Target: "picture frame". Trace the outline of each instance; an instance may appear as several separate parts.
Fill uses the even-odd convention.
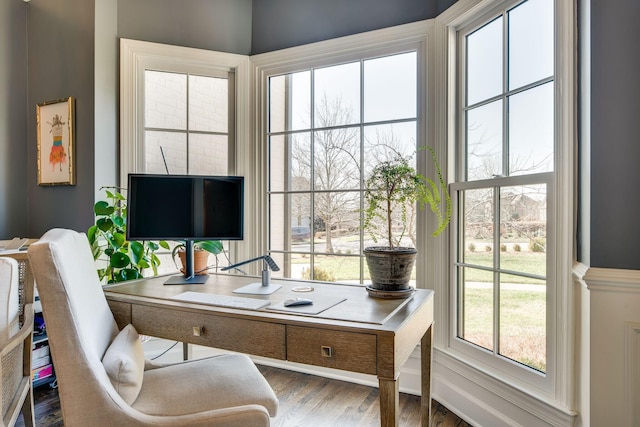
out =
[[[74,165],[75,157],[74,124],[75,120],[74,101],[73,96],[37,104],[36,111],[37,135],[38,185],[44,186],[65,185],[75,185],[75,169]]]

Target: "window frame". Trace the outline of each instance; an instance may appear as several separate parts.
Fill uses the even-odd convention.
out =
[[[436,295],[441,294],[446,301],[436,301],[437,306],[442,302],[441,311],[436,308],[436,321],[442,328],[435,331],[436,350],[435,361],[443,366],[455,366],[462,376],[495,393],[507,401],[516,402],[524,408],[536,406],[531,399],[520,395],[522,390],[529,396],[535,396],[537,402],[545,404],[542,408],[560,419],[567,419],[575,414],[571,411],[575,386],[575,373],[571,366],[575,355],[574,333],[575,319],[571,268],[575,259],[575,200],[576,92],[576,54],[573,50],[576,38],[576,11],[573,2],[555,1],[555,79],[554,98],[556,107],[555,128],[556,151],[553,178],[550,182],[550,190],[556,197],[548,203],[549,233],[555,234],[555,245],[548,254],[556,273],[552,279],[556,284],[554,295],[547,295],[547,329],[548,339],[546,376],[542,377],[534,372],[525,372],[526,368],[511,369],[516,362],[493,363],[476,351],[469,351],[469,345],[457,338],[455,262],[458,237],[453,226],[446,251],[448,259],[447,281],[436,283]],[[436,36],[442,42],[436,47],[438,80],[446,82],[446,115],[438,123],[440,135],[446,135],[450,171],[459,170],[461,165],[456,163],[456,150],[460,148],[459,136],[464,130],[464,121],[458,116],[462,108],[464,78],[458,66],[463,54],[459,45],[459,32],[480,27],[495,18],[500,11],[512,9],[520,0],[461,0],[436,19]],[[454,219],[459,214],[454,211]]]
[[[308,135],[311,143],[318,138],[316,134],[328,131],[347,129],[357,131],[358,135],[358,163],[361,174],[365,167],[362,162],[365,155],[363,150],[366,145],[367,130],[380,126],[396,125],[401,126],[407,123],[415,124],[415,138],[417,142],[425,140],[424,135],[418,135],[418,110],[413,116],[387,119],[365,120],[365,105],[360,105],[360,109],[354,122],[327,126],[317,125],[313,119],[307,128],[299,129],[284,129],[272,130],[267,133],[265,140],[283,138],[284,142],[297,135]],[[297,250],[291,247],[289,236],[285,237],[282,248],[269,247],[268,252],[274,257],[282,257],[287,260],[281,268],[285,273],[285,278],[299,279],[291,276],[291,257],[302,254],[307,255],[311,266],[310,275],[314,275],[316,266],[314,260],[324,257],[336,257],[345,260],[349,259],[358,261],[359,284],[363,285],[370,283],[369,279],[363,276],[365,259],[363,251],[367,233],[360,227],[359,236],[360,250],[351,254],[332,253],[314,249],[315,245],[310,243],[310,250]],[[266,197],[289,197],[298,195],[309,196],[311,212],[317,212],[316,197],[323,194],[350,194],[357,195],[358,209],[363,209],[364,177],[358,176],[359,187],[336,189],[316,188],[314,174],[310,179],[312,183],[308,189],[300,190],[295,190],[291,188],[270,188]],[[420,61],[425,61],[419,51],[420,43],[416,43],[414,50],[403,45],[403,49],[381,55],[374,50],[356,59],[338,64],[336,66],[357,64],[358,69],[359,83],[362,90],[360,94],[360,104],[365,99],[364,86],[367,77],[366,70],[367,61],[374,61],[381,58],[389,58],[400,55],[415,54],[416,86],[418,82],[417,72]],[[302,71],[310,73],[310,83],[314,80],[315,73],[327,66],[320,67],[308,67]],[[311,149],[309,155],[310,164],[314,164],[317,154]],[[292,76],[291,73],[266,76],[268,80],[274,77]],[[290,110],[285,104],[286,114],[300,112]],[[311,87],[311,100],[318,94]],[[317,107],[312,102],[311,107],[312,117]],[[273,163],[273,158],[268,151],[270,167]],[[416,90],[414,101],[417,108],[418,95]],[[309,227],[314,230],[316,223],[312,221]],[[285,233],[289,232],[285,219]],[[314,241],[313,232],[310,237],[310,242]],[[290,211],[284,214],[288,217],[292,215]],[[342,282],[342,278],[337,278],[338,282]],[[414,149],[423,144],[418,143]],[[269,234],[269,242],[273,236]],[[271,234],[274,227],[270,227]],[[272,176],[271,171],[267,173]],[[360,215],[360,226],[362,220]]]
[[[141,143],[144,139],[144,70],[166,71],[187,74],[215,75],[221,73],[233,73],[235,80],[235,91],[228,96],[235,99],[230,103],[235,112],[235,122],[229,130],[230,134],[235,134],[235,145],[230,148],[229,173],[245,176],[245,205],[256,194],[253,182],[255,157],[249,147],[251,91],[250,76],[250,61],[248,56],[121,38],[120,43],[120,143],[119,179],[121,188],[127,186],[128,173],[141,171],[143,166],[143,147]],[[254,242],[231,242],[231,261],[246,259],[256,252]],[[245,236],[255,233],[255,215],[248,209],[245,215]]]
[[[252,56],[251,60],[255,68],[256,95],[258,99],[256,117],[256,148],[262,158],[260,174],[263,178],[262,189],[263,194],[268,194],[268,101],[269,77],[302,71],[312,68],[331,66],[361,60],[365,58],[380,57],[412,51],[417,52],[417,102],[416,125],[417,146],[433,145],[427,133],[429,117],[427,113],[427,64],[428,52],[433,26],[433,20],[407,24],[364,33]],[[419,253],[424,253],[424,237],[428,219],[425,211],[419,210],[416,217],[417,241],[416,247]],[[420,288],[429,288],[425,276],[431,262],[416,263],[416,286]],[[425,150],[421,150],[417,156],[417,171],[434,177],[435,173],[427,162]],[[264,197],[259,208],[264,226],[264,231],[268,229],[268,201]],[[266,231],[262,234],[264,251],[268,250],[269,237]]]

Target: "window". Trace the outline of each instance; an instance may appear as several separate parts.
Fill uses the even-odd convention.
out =
[[[144,173],[165,174],[228,175],[230,161],[233,157],[233,147],[235,142],[233,136],[234,110],[231,95],[235,91],[233,73],[218,72],[213,75],[199,75],[146,69],[144,73],[144,138],[142,142],[144,149]]]
[[[555,365],[555,312],[558,284],[555,257],[557,244],[556,228],[558,140],[555,47],[554,0],[527,0],[511,4],[457,30],[458,107],[455,181],[452,186],[456,215],[453,268],[455,302],[452,315],[453,348],[470,355],[488,366],[548,390],[551,383],[548,375]]]
[[[234,173],[236,168],[236,92],[236,74],[240,68],[243,73],[247,58],[242,56],[122,39],[121,44],[121,63],[122,85],[121,96],[122,122],[121,183],[126,183],[127,173],[134,172],[183,174],[223,174]]]
[[[280,265],[284,277],[360,283],[366,283],[369,277],[362,253],[363,247],[375,244],[362,230],[363,183],[373,166],[398,154],[413,155],[418,148],[418,50],[413,50],[382,54],[371,53],[358,59],[329,65],[324,64],[268,77],[268,127],[267,132],[269,167],[268,178],[269,252]],[[410,219],[407,244],[416,243],[415,211]]]
[[[236,81],[246,81],[248,74],[248,57],[244,56],[125,39],[121,39],[121,136],[120,185],[126,187],[128,174],[134,172],[206,175],[243,175],[247,177],[246,193],[256,190],[251,186],[251,173],[247,172],[250,159],[237,159],[236,152],[247,149],[240,141],[248,141],[248,85],[238,86]],[[228,249],[232,249],[231,259],[244,259],[249,247],[239,242],[225,243]],[[169,255],[163,257],[162,272],[175,268]],[[245,218],[249,224],[255,221],[250,213]]]

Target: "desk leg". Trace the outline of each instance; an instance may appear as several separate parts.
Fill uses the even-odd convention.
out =
[[[397,379],[392,380],[379,378],[379,397],[380,407],[381,427],[397,427],[399,422],[399,383]]]
[[[190,359],[190,348],[188,343],[187,342],[183,342],[183,361],[186,361]]]
[[[431,325],[421,340],[421,411],[422,427],[429,427],[431,422],[431,379],[432,357],[432,340],[433,328]]]

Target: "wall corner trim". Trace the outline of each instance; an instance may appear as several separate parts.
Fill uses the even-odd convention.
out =
[[[615,269],[607,268],[597,268],[589,267],[584,273],[582,279],[586,283],[589,290],[594,291],[611,291],[634,292],[640,292],[640,270]]]

